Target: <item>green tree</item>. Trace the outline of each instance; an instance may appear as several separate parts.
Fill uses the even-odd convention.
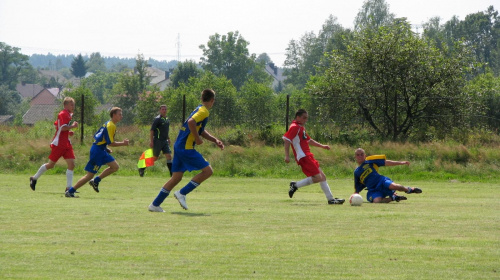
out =
[[[139,99],[137,103],[137,111],[136,109],[137,114],[135,118],[135,123],[145,125],[150,125],[154,117],[158,115],[159,106],[162,104],[167,104],[167,101],[165,97],[161,92],[157,91],[146,91],[139,94]],[[169,111],[171,110],[169,105],[168,104]]]
[[[164,101],[170,108],[168,115],[171,121],[184,121],[182,117],[182,105],[184,95],[186,99],[186,113],[185,118],[200,102],[201,92],[207,88],[213,89],[216,93],[216,98],[215,105],[210,111],[210,121],[211,125],[216,126],[239,124],[241,108],[237,105],[236,89],[232,83],[225,76],[218,76],[206,70],[200,77],[191,77],[187,83],[182,83],[176,88],[171,87],[166,89],[163,93]]]
[[[32,67],[28,63],[29,57],[25,55],[20,53],[20,48],[12,47],[0,41],[0,85],[4,85],[11,90],[15,90],[16,85],[19,81],[19,79],[23,71]]]
[[[308,91],[322,99],[319,109],[324,121],[336,121],[340,123],[367,123],[381,139],[404,140],[415,130],[424,130],[433,125],[444,133],[455,127],[463,128],[471,107],[476,104],[472,97],[464,93],[465,73],[471,61],[467,48],[457,45],[453,56],[448,58],[437,49],[430,46],[411,31],[410,25],[405,20],[389,26],[383,26],[375,33],[369,28],[356,35],[346,52],[334,52],[329,56],[330,63],[324,74],[316,77],[308,84]]]
[[[69,89],[65,91],[65,96],[72,97],[75,101],[75,110],[73,114],[73,120],[78,122],[82,125],[84,124],[88,126],[95,126],[100,125],[99,119],[95,118],[95,110],[99,103],[92,93],[90,89],[82,85],[78,87],[74,88],[70,87]],[[83,123],[81,118],[82,106],[82,95],[84,98],[84,118]]]
[[[119,62],[116,63],[112,65],[114,66],[112,66],[110,71],[114,72],[118,72],[119,73],[127,70],[128,68],[128,67],[125,63]]]
[[[89,72],[95,73],[100,72],[106,72],[107,70],[105,63],[105,60],[102,58],[100,53],[99,52],[95,52],[91,54],[89,59],[86,64]]]
[[[144,92],[144,91],[149,84],[151,80],[151,77],[147,71],[148,64],[143,55],[139,54],[136,59],[136,64],[134,68],[134,71],[138,78],[139,88],[138,87],[138,92]]]
[[[248,80],[242,87],[239,92],[239,98],[240,106],[243,110],[239,113],[245,121],[245,123],[253,127],[259,127],[271,124],[277,117],[278,111],[275,104],[276,97],[271,88],[264,84],[258,83],[252,80]]]
[[[394,14],[390,13],[389,6],[384,0],[368,0],[364,2],[362,7],[358,13],[355,19],[354,25],[356,31],[360,31],[365,29],[369,29],[376,30],[380,27],[386,25],[391,24],[395,17]]]
[[[258,63],[263,62],[264,64],[273,63],[271,59],[267,53],[263,53],[261,54],[256,58],[256,62]]]
[[[248,48],[249,42],[247,41],[237,32],[230,32],[226,35],[222,35],[217,34],[210,36],[207,45],[200,45],[200,49],[202,50],[204,55],[201,59],[201,65],[204,70],[209,71],[218,76],[225,76],[230,80],[236,88],[240,88],[248,78],[249,73],[253,71],[255,67],[256,54],[249,54]]]
[[[122,123],[127,124],[131,124],[133,123],[138,110],[136,105],[139,99],[140,94],[146,91],[146,90],[151,78],[147,71],[147,63],[144,59],[143,55],[139,54],[136,59],[136,65],[133,72],[131,71],[125,71],[119,74],[118,83],[114,85],[112,90],[113,94],[113,103],[122,109],[123,115]]]
[[[119,73],[112,73],[98,72],[82,80],[82,85],[90,89],[98,101],[102,104],[106,102],[111,99],[113,86],[118,82],[119,78]]]
[[[465,88],[465,92],[472,96],[478,95],[482,106],[478,108],[481,112],[476,115],[472,115],[471,126],[476,127],[485,124],[489,130],[495,131],[496,133],[500,133],[499,126],[500,128],[500,77],[497,77],[490,71],[479,75],[469,82]],[[482,120],[478,119],[482,116]]]
[[[43,84],[41,83],[40,83],[41,77],[37,70],[36,70],[30,65],[28,65],[22,69],[21,70],[19,74],[19,81],[22,82],[35,84],[36,83]],[[54,85],[56,84],[54,81]]]
[[[15,115],[20,104],[21,103],[21,99],[19,94],[14,90],[8,89],[10,88],[6,85],[0,85],[0,115]]]
[[[183,62],[179,62],[173,72],[170,78],[171,82],[171,84],[174,88],[178,87],[180,83],[187,83],[191,77],[192,77],[196,78],[200,76],[202,72],[199,68],[197,63],[193,61],[187,61]]]
[[[303,88],[311,76],[316,75],[318,68],[321,64],[324,57],[324,53],[337,49],[345,49],[344,36],[350,32],[345,29],[337,22],[337,18],[332,15],[330,15],[323,25],[317,36],[314,32],[308,32],[303,35],[299,41],[291,40],[286,51],[286,58],[284,64],[285,69],[284,74],[287,77],[285,81],[287,85],[293,85],[299,88]]]
[[[123,118],[121,122],[125,124],[132,124],[134,119],[134,110],[135,105],[138,100],[138,96],[140,92],[139,78],[131,71],[119,73],[118,82],[113,86],[112,93],[113,91],[112,103],[121,108],[123,113]]]
[[[491,5],[485,12],[479,12],[467,15],[463,21],[455,16],[444,24],[440,29],[441,33],[439,38],[442,37],[451,53],[454,49],[455,42],[461,41],[472,49],[475,55],[476,61],[480,63],[482,67],[479,72],[484,73],[489,67],[496,75],[500,74],[500,18],[497,11]],[[437,28],[434,24],[428,32],[432,34]]]
[[[86,63],[83,58],[81,54],[78,54],[74,59],[71,64],[71,72],[75,77],[80,78],[84,77],[85,76],[87,72],[87,68]]]

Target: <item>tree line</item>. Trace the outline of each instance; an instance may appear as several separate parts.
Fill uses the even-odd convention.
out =
[[[353,30],[341,26],[332,14],[317,33],[307,32],[298,40],[292,39],[287,47],[284,68],[286,79],[279,87],[272,87],[272,77],[265,71],[266,64],[272,62],[267,54],[250,54],[247,47],[249,43],[238,31],[211,35],[207,43],[199,46],[204,55],[199,62],[191,61],[177,62],[170,79],[170,86],[163,91],[151,84],[146,68],[151,63],[140,54],[134,59],[135,65],[114,71],[108,67],[99,53],[94,53],[87,59],[80,55],[73,57],[70,70],[72,75],[83,78],[90,69],[100,69],[90,76],[82,79],[80,86],[66,85],[68,96],[85,96],[88,120],[96,120],[93,109],[103,103],[111,103],[124,109],[124,124],[148,124],[157,112],[160,102],[169,105],[169,118],[181,121],[180,109],[185,97],[189,108],[195,106],[202,88],[213,88],[217,93],[217,100],[211,116],[215,125],[246,126],[267,131],[271,125],[282,126],[285,118],[286,95],[291,97],[291,116],[297,108],[305,108],[310,112],[311,126],[317,127],[318,133],[333,131],[351,138],[358,134],[370,139],[401,141],[427,141],[446,138],[452,135],[466,139],[467,133],[482,132],[497,133],[500,122],[500,18],[492,5],[484,11],[470,14],[463,21],[455,17],[443,23],[440,18],[432,18],[417,31],[405,18],[396,18],[384,0],[369,0],[364,3],[355,19]],[[13,87],[19,80],[29,78],[31,65],[19,49],[0,43],[2,61],[0,95],[0,114],[9,113],[20,101],[13,96]]]

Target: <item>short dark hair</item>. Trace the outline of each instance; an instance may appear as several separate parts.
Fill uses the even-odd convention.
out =
[[[299,116],[301,116],[306,113],[308,112],[304,109],[300,109],[296,112],[295,117],[295,118]]]
[[[204,89],[202,92],[202,102],[208,102],[212,100],[215,96],[215,91],[214,91],[211,89]]]

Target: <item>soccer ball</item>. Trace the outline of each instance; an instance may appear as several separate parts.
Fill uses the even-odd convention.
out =
[[[349,202],[351,206],[361,206],[363,202],[363,199],[361,195],[354,193],[356,194],[352,194],[349,199]]]

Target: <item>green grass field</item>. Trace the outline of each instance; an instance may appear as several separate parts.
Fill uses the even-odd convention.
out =
[[[172,195],[161,205],[167,213],[150,213],[147,208],[167,178],[114,175],[103,180],[100,193],[95,193],[88,185],[82,188],[78,199],[64,198],[65,175],[45,175],[41,177],[34,192],[28,187],[29,175],[1,174],[0,195],[0,279],[500,279],[500,183],[463,183],[415,181],[408,185],[421,187],[424,193],[409,195],[408,201],[379,205],[365,203],[360,207],[328,205],[318,184],[300,189],[292,200],[288,198],[288,179],[225,178],[212,177],[187,197],[188,211],[183,210]],[[347,199],[352,191],[352,180],[328,180],[334,195]],[[188,176],[180,185],[187,183]]]

